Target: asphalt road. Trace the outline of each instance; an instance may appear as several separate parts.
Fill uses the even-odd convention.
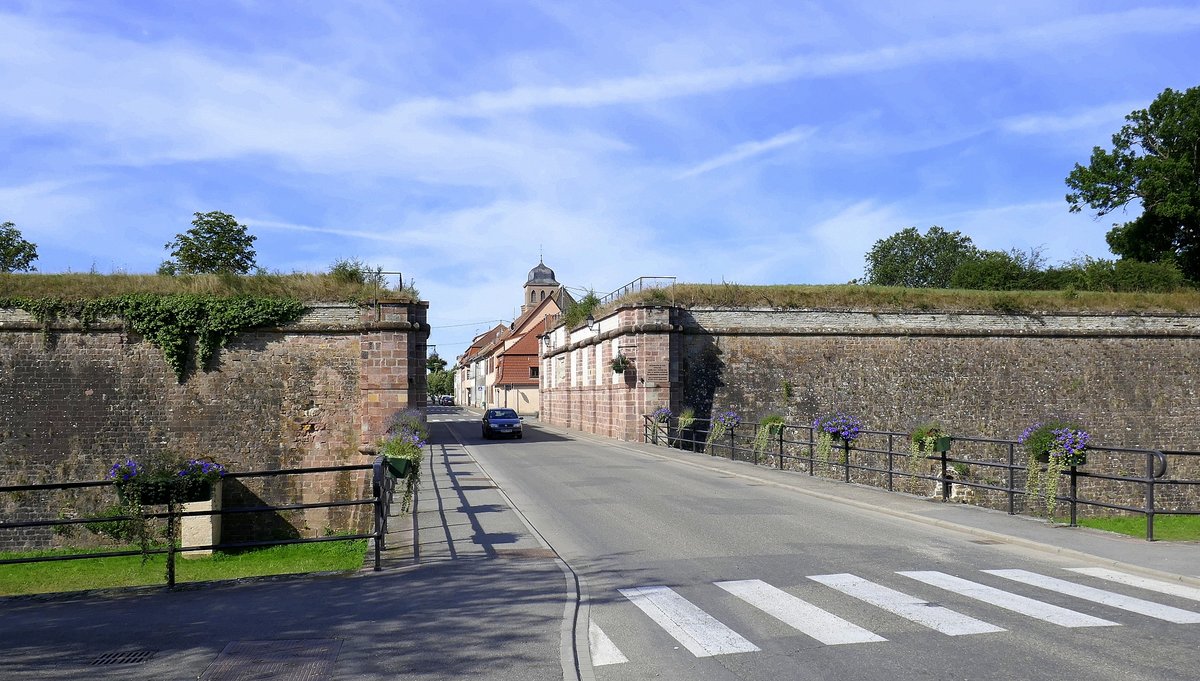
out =
[[[975,680],[1058,679],[1161,681],[1199,679],[1200,602],[1071,571],[1104,565],[982,540],[970,535],[834,502],[767,481],[697,467],[628,447],[528,426],[523,440],[481,440],[478,423],[442,423],[580,579],[591,636],[591,672],[596,679],[970,679]],[[836,485],[790,476],[802,485]],[[1046,587],[1025,582],[1057,578]]]

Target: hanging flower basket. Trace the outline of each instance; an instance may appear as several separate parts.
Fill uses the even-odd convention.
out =
[[[631,364],[631,361],[621,353],[619,353],[611,360],[611,367],[613,372],[622,375]]]

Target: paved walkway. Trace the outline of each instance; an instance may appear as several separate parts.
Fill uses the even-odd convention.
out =
[[[571,586],[556,561],[496,486],[443,428],[434,423],[436,441],[421,472],[421,489],[413,516],[391,518],[381,572],[366,570],[351,576],[288,578],[116,592],[0,599],[0,635],[6,655],[0,657],[0,679],[308,679],[561,679],[570,662],[570,632],[563,630],[564,608],[573,608]],[[1076,556],[1087,561],[1200,586],[1200,543],[1151,542],[1080,528],[1054,527],[1037,520],[962,505],[936,503],[910,496],[649,445],[622,443],[537,424],[564,437],[596,440],[688,466],[697,466],[851,504],[865,510],[968,533],[987,541]]]

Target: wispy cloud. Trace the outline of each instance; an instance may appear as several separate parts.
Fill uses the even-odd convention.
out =
[[[807,126],[802,126],[779,134],[765,140],[746,142],[738,145],[726,153],[721,154],[689,168],[676,176],[677,179],[683,179],[703,174],[719,168],[744,161],[751,158],[763,155],[774,150],[796,144],[809,138],[816,132],[814,128]]]

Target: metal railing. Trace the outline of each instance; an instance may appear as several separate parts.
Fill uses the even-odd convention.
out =
[[[55,528],[138,520],[166,519],[166,546],[135,550],[103,551],[0,559],[0,565],[165,554],[167,558],[166,586],[175,587],[175,558],[180,552],[230,550],[286,545],[369,539],[374,542],[374,571],[381,571],[381,552],[384,548],[387,526],[396,487],[396,478],[381,455],[369,464],[300,468],[228,473],[223,479],[241,479],[358,471],[372,471],[371,497],[308,503],[248,506],[215,510],[183,511],[177,503],[168,503],[165,511],[143,511],[142,516],[113,515],[0,522],[0,530],[44,527]],[[174,529],[182,518],[196,516],[219,516],[344,507],[373,506],[373,530],[369,533],[303,538],[248,541],[199,545],[177,546]],[[0,494],[53,491],[92,488],[117,488],[114,480],[104,480],[5,486],[0,486]]]
[[[599,306],[603,307],[625,296],[648,290],[668,288],[671,292],[671,305],[674,306],[674,287],[676,280],[675,276],[649,277],[640,277],[600,298]]]
[[[908,433],[864,430],[854,443],[838,442],[827,452],[820,452],[819,430],[810,425],[785,424],[759,439],[761,424],[744,422],[709,442],[710,419],[698,419],[681,431],[677,416],[661,422],[644,415],[644,442],[785,469],[898,491],[913,492],[923,484],[934,483],[936,495],[949,502],[956,486],[983,498],[965,502],[1005,510],[1011,515],[1030,508],[1030,493],[1024,486],[1029,471],[1023,447],[1013,440],[953,436],[954,452],[934,452],[913,456]],[[1097,465],[1067,468],[1059,474],[1067,479],[1066,494],[1055,493],[1052,498],[1067,505],[1070,526],[1077,526],[1080,506],[1144,515],[1146,523],[1146,540],[1153,541],[1156,515],[1200,515],[1200,479],[1168,479],[1168,457],[1179,459],[1184,470],[1200,470],[1200,453],[1089,446],[1087,451]],[[1174,503],[1170,508],[1162,503],[1164,490],[1169,490]]]

